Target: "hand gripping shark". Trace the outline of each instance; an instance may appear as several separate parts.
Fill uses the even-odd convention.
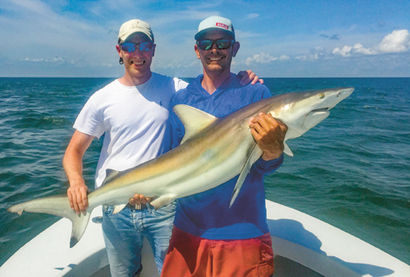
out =
[[[67,196],[54,196],[36,199],[12,206],[7,210],[20,214],[24,211],[38,213],[45,213],[69,218],[72,222],[72,229],[70,247],[74,246],[81,238],[88,223],[91,211],[96,207],[103,204],[117,206],[116,212],[120,211],[134,194],[138,193],[155,199],[150,203],[156,209],[177,199],[211,189],[239,175],[237,182],[232,195],[231,205],[235,200],[246,177],[253,163],[261,157],[262,152],[255,142],[249,129],[250,119],[261,112],[268,113],[285,123],[288,128],[284,141],[284,151],[287,155],[294,156],[285,141],[299,137],[323,120],[329,115],[329,110],[352,93],[354,88],[342,88],[317,91],[292,93],[284,94],[265,99],[249,105],[223,118],[217,118],[200,110],[184,105],[175,105],[174,110],[185,126],[185,135],[180,146],[159,157],[124,172],[109,172],[103,186],[88,194],[89,206],[84,214],[77,215],[70,207]]]

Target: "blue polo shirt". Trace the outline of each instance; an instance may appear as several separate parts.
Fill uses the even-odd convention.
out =
[[[283,160],[283,155],[279,159],[268,161],[260,159],[254,164],[249,173],[233,206],[229,208],[231,198],[238,176],[219,186],[201,193],[178,199],[174,224],[178,228],[193,235],[208,239],[245,239],[257,237],[269,232],[266,220],[265,195],[263,180],[264,174],[272,172],[280,166]],[[184,89],[179,91],[171,100],[171,108],[178,104],[185,104],[196,108],[218,117],[224,117],[249,104],[271,96],[270,92],[266,86],[260,84],[241,86],[236,75],[232,74],[230,78],[219,88],[213,94],[209,94],[201,85],[203,75],[199,76]],[[172,110],[169,120],[171,128],[173,148],[178,146],[184,135],[184,126]]]

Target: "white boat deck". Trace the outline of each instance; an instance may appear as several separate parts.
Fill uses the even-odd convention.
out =
[[[289,277],[296,276],[316,277],[321,276],[392,276],[405,277],[410,276],[410,266],[375,247],[341,230],[315,218],[285,206],[266,200],[267,218],[272,238],[273,247],[275,254],[275,277],[285,276]],[[0,276],[74,276],[91,276],[96,277],[109,276],[108,261],[105,252],[101,226],[98,222],[101,215],[101,208],[96,208],[91,215],[92,219],[83,237],[75,247],[69,249],[69,241],[71,229],[71,222],[67,219],[62,219],[45,230],[21,248],[0,267]],[[159,276],[153,261],[152,252],[147,242],[143,248],[143,268],[142,277],[152,277]]]

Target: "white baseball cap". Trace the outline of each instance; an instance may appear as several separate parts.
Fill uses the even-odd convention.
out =
[[[233,26],[231,20],[228,19],[223,17],[217,16],[211,16],[201,21],[198,27],[198,31],[195,36],[195,40],[197,40],[207,32],[207,31],[216,29],[217,30],[222,30],[226,32],[233,37],[234,41],[235,39],[235,34]]]
[[[150,26],[147,22],[137,19],[132,19],[122,24],[119,30],[118,38],[123,42],[127,40],[131,35],[138,32],[141,33],[145,34],[151,41],[154,41],[154,36]]]

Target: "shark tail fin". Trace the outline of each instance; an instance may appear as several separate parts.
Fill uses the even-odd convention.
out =
[[[88,211],[82,214],[78,215],[71,209],[67,196],[54,196],[52,197],[48,197],[40,198],[25,202],[12,206],[7,211],[12,212],[22,215],[23,211],[35,213],[42,213],[64,217],[68,218],[72,223],[72,229],[70,241],[70,247],[73,247],[81,238],[88,224],[90,214]]]

